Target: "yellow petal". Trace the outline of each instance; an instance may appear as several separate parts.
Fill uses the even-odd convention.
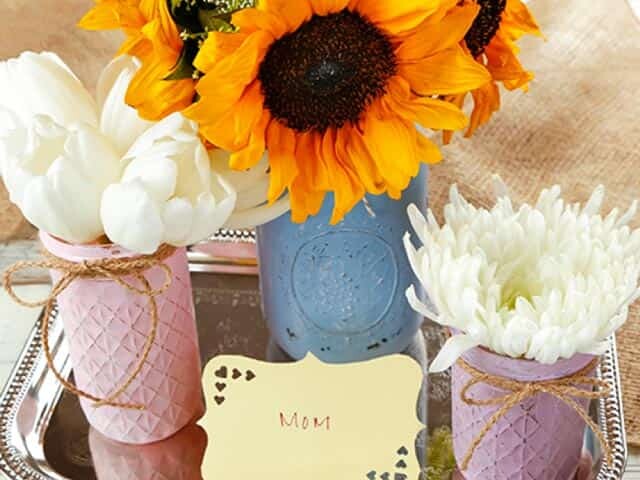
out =
[[[417,156],[419,160],[423,163],[430,164],[434,164],[438,163],[442,161],[442,153],[438,146],[429,139],[423,135],[419,132],[416,132],[417,136]]]
[[[467,92],[479,87],[491,81],[491,77],[488,71],[461,48],[458,46],[450,49],[445,50],[416,63],[405,64],[399,65],[399,74],[407,80],[414,91],[423,96],[436,95],[447,95]]]
[[[194,80],[189,79],[170,82],[163,80],[169,70],[167,65],[153,60],[145,63],[133,78],[126,95],[126,102],[139,111],[140,116],[148,120],[159,120],[172,113],[183,110],[192,103],[195,92]]]
[[[502,82],[507,89],[512,90],[519,88],[526,89],[529,83],[534,77],[532,73],[524,69],[517,56],[518,47],[502,37],[499,32],[486,49],[487,67],[495,81]]]
[[[211,143],[228,151],[236,151],[245,148],[249,143],[253,132],[262,118],[264,107],[264,100],[259,82],[255,80],[252,85],[248,87],[236,105],[225,114],[220,117],[210,115],[200,121],[200,130],[203,136]]]
[[[321,135],[315,132],[306,132],[298,135],[296,157],[298,162],[301,179],[305,180],[308,188],[312,190],[330,191],[331,184],[328,170],[323,157],[321,148],[322,140]]]
[[[413,33],[405,38],[397,49],[396,53],[400,61],[415,61],[420,60],[439,51],[454,47],[462,41],[473,23],[480,9],[479,5],[472,3],[467,3],[462,6],[451,10],[440,22],[432,23],[425,22]]]
[[[242,32],[247,33],[252,33],[260,31],[268,32],[275,38],[280,38],[287,33],[287,25],[282,17],[278,16],[276,12],[266,11],[256,8],[248,8],[239,11],[233,14],[232,19],[233,24]]]
[[[247,38],[247,34],[239,33],[210,32],[199,51],[194,64],[199,71],[206,73],[213,69],[216,64],[226,57],[231,55],[238,50]]]
[[[384,180],[380,174],[378,168],[370,154],[365,144],[360,131],[355,128],[344,127],[338,131],[337,138],[337,147],[338,155],[345,161],[349,163],[364,186],[367,192],[377,195],[384,193],[386,188]]]
[[[265,109],[261,118],[251,135],[249,143],[245,148],[232,154],[230,158],[230,166],[234,169],[242,171],[252,168],[260,161],[264,154],[266,146],[266,131],[271,120],[271,116],[268,110]]]
[[[440,8],[441,0],[351,0],[349,8],[358,12],[370,20],[381,28],[393,34],[399,34],[418,27],[421,23]]]
[[[494,81],[472,92],[474,103],[474,107],[469,128],[465,135],[467,137],[471,137],[479,127],[487,123],[495,112],[500,109],[500,93],[497,85]]]
[[[310,165],[317,164],[320,160],[318,157],[319,148],[318,143],[320,139],[319,135],[312,133],[297,134],[296,155],[299,174],[294,181],[290,189],[290,194],[292,209],[292,220],[297,223],[302,223],[306,221],[309,216],[316,215],[322,207],[326,194],[325,190],[315,188],[311,171],[307,167]]]
[[[347,8],[350,0],[309,0],[310,3],[315,14],[322,16],[325,16],[330,14],[339,12]]]
[[[251,84],[256,79],[261,61],[273,37],[268,32],[257,32],[248,36],[245,41],[236,52],[214,64],[209,72],[198,82],[197,91],[201,97],[200,101],[186,112],[187,116],[201,123],[211,123],[211,120],[227,113],[238,101],[243,94],[247,86]],[[196,59],[196,67],[200,60]]]
[[[79,21],[78,26],[81,28],[88,30],[110,30],[120,28],[120,18],[116,6],[110,2],[106,2],[104,3],[99,3],[86,13],[83,18]]]
[[[468,124],[468,119],[456,105],[443,100],[426,97],[418,97],[413,95],[407,82],[400,77],[396,77],[388,83],[388,93],[383,99],[384,104],[388,105],[387,109],[392,114],[393,112],[412,122],[416,122],[426,128],[437,130],[459,130],[465,128]]]
[[[381,174],[389,186],[401,190],[407,188],[412,177],[417,176],[419,169],[419,162],[415,157],[415,127],[411,124],[407,123],[396,117],[381,118],[377,115],[369,114],[363,122],[363,139],[366,146]]]
[[[446,101],[450,102],[458,108],[462,109],[467,93],[455,95],[445,97]],[[443,131],[443,143],[446,145],[450,144],[453,137],[454,131]]]
[[[308,0],[298,0],[294,1],[286,0],[263,0],[258,3],[258,8],[262,10],[274,13],[281,18],[286,25],[289,33],[297,29],[312,17],[313,11]]]
[[[524,3],[520,0],[507,0],[507,6],[503,14],[502,26],[510,33],[512,40],[516,40],[526,34],[530,34],[542,37],[544,36],[541,31],[533,15]]]
[[[296,151],[296,137],[295,132],[274,120],[270,124],[267,131],[267,143],[269,156],[270,174],[270,184],[268,194],[268,198],[270,203],[277,201],[291,184],[298,174],[298,170],[295,153]]]
[[[365,193],[363,185],[356,177],[347,164],[338,156],[337,145],[337,131],[334,129],[329,129],[323,136],[321,148],[321,153],[327,166],[332,188],[331,189],[334,193],[334,208],[330,222],[333,226],[339,223],[344,217],[363,197]]]

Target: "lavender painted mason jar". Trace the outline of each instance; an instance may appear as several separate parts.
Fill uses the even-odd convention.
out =
[[[539,393],[526,399],[508,411],[489,431],[477,447],[466,470],[462,471],[465,480],[527,480],[531,479],[558,480],[569,480],[574,478],[582,456],[583,441],[586,425],[584,421],[569,404],[548,393]],[[549,381],[573,375],[589,366],[594,356],[579,354],[569,359],[562,359],[550,366],[533,361],[504,357],[481,348],[476,348],[464,354],[463,358],[472,368],[487,374],[521,382],[538,382]],[[454,450],[459,467],[474,441],[491,418],[501,407],[501,403],[480,406],[466,404],[462,399],[462,392],[465,386],[473,378],[457,363],[452,370],[452,423]],[[468,392],[472,399],[484,401],[503,397],[511,392],[480,382]],[[588,399],[570,397],[578,406],[586,411],[590,403]],[[586,375],[595,376],[595,368]]]
[[[258,251],[263,310],[273,337],[279,346],[295,359],[302,359],[309,351],[325,362],[340,363],[359,361],[405,351],[420,328],[423,318],[408,306],[404,291],[411,285],[417,283],[405,253],[402,238],[411,229],[407,213],[408,205],[414,203],[424,212],[427,207],[427,165],[423,167],[399,201],[385,196],[367,196],[368,207],[361,201],[337,227],[329,225],[333,206],[333,196],[329,194],[319,214],[303,224],[293,224],[288,214],[258,228]]]

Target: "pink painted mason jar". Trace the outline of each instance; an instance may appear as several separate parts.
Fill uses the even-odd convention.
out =
[[[556,480],[573,480],[581,460],[586,424],[576,411],[560,399],[546,393],[540,393],[515,406],[492,427],[480,443],[470,461],[467,469],[461,472],[466,480],[528,480],[533,479]],[[557,379],[573,375],[586,367],[594,360],[594,356],[578,355],[551,365],[546,365],[533,361],[504,357],[480,348],[476,348],[463,355],[463,359],[472,367],[481,372],[522,382],[535,382]],[[461,395],[465,385],[473,378],[457,363],[452,370],[452,422],[454,449],[457,462],[460,467],[472,443],[493,415],[502,405],[477,406],[469,405],[462,400]],[[467,396],[479,401],[502,397],[510,392],[479,382],[468,391]],[[589,405],[589,400],[581,398],[571,398],[586,411]],[[596,374],[594,369],[588,376]]]
[[[172,437],[161,442],[143,446],[122,444],[108,439],[92,428],[89,434],[89,442],[92,459],[97,479],[104,480],[202,480],[201,467],[208,441],[206,432],[200,427],[195,425],[190,425]]]
[[[94,405],[92,401],[80,397],[82,408],[90,424],[105,436],[116,441],[133,444],[148,444],[168,438],[202,415],[204,411],[200,378],[201,368],[190,277],[185,249],[178,249],[164,262],[172,272],[171,284],[165,292],[155,297],[159,321],[156,338],[142,370],[122,395],[116,399],[119,403],[144,405],[143,410]],[[79,389],[99,398],[106,398],[123,386],[140,361],[152,324],[151,308],[149,298],[130,291],[110,279],[80,279],[76,280],[57,297],[57,305],[69,347],[75,382]],[[136,255],[115,245],[94,245],[82,246],[66,244],[42,232],[40,238],[45,248],[54,255],[69,261],[78,262],[110,258],[130,258]],[[159,289],[166,283],[166,271],[156,266],[143,274],[154,289]],[[134,277],[124,277],[125,282],[139,286]],[[60,277],[60,273],[54,270],[51,274],[54,284]]]

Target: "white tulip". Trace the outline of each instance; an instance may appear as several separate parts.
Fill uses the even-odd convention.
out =
[[[231,169],[229,165],[230,153],[220,149],[215,149],[210,152],[210,156],[213,168],[237,191],[238,198],[235,210],[225,225],[226,229],[251,229],[269,222],[287,213],[291,208],[288,194],[271,205],[268,204],[268,194],[270,178],[268,158],[266,154],[256,166],[246,171],[239,171]]]
[[[106,189],[103,197],[101,213],[105,231],[111,240],[129,249],[143,253],[153,253],[163,243],[178,246],[185,246],[205,239],[212,235],[226,223],[236,204],[236,192],[226,181],[212,170],[207,152],[198,135],[197,125],[176,113],[159,122],[142,135],[123,158],[126,166],[120,181]]]
[[[126,104],[125,99],[129,84],[140,67],[140,61],[131,56],[120,56],[112,61],[103,71],[99,79],[97,87],[97,102],[100,115],[100,131],[112,140],[120,155],[124,155],[134,143],[138,137],[154,124],[140,118],[137,111]]]
[[[445,208],[445,224],[440,228],[431,211],[426,220],[413,205],[408,211],[412,224],[423,246],[416,251],[407,233],[405,244],[410,262],[418,278],[428,292],[436,312],[419,300],[412,286],[407,292],[407,298],[414,309],[454,332],[431,366],[431,371],[441,371],[451,366],[466,350],[482,345],[499,354],[515,358],[525,358],[549,364],[579,353],[600,355],[606,347],[606,339],[626,321],[630,304],[640,297],[640,230],[632,230],[628,225],[637,212],[637,202],[621,217],[616,209],[604,218],[599,213],[604,196],[604,188],[598,187],[585,207],[563,202],[559,186],[544,190],[535,206],[524,205],[515,209],[502,182],[496,178],[497,203],[491,210],[475,208],[462,197],[455,186],[451,189],[450,202]]]
[[[19,206],[27,219],[43,231],[72,243],[86,243],[94,240],[104,234],[99,214],[102,193],[107,185],[117,180],[120,172],[118,154],[108,140],[94,127],[84,124],[64,128],[46,116],[37,116],[32,120],[31,125],[17,127],[11,139],[22,138],[21,149],[5,148],[2,172],[12,201]]]
[[[122,169],[121,157],[151,124],[139,118],[136,111],[123,102],[129,83],[139,67],[139,62],[131,57],[121,57],[113,61],[102,73],[99,84],[99,103],[93,100],[74,74],[56,55],[49,53],[36,54],[27,52],[19,57],[0,64],[0,170],[12,200],[22,211],[26,218],[41,230],[71,243],[86,243],[94,241],[104,234],[100,213],[100,204],[103,193],[107,186],[120,180]]]
[[[40,53],[26,52],[17,57],[0,63],[0,105],[16,114],[24,124],[28,124],[35,115],[45,115],[50,117],[58,124],[64,127],[83,122],[93,126],[98,126],[98,114],[96,105],[90,94],[69,68],[57,55],[49,52]]]

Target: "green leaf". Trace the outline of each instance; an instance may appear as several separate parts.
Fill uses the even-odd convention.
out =
[[[217,14],[214,10],[200,9],[198,14],[199,20],[202,26],[206,31],[231,32],[235,32],[235,27],[230,23],[231,19],[229,14]]]
[[[168,81],[183,80],[181,79],[193,78],[196,70],[193,64],[198,51],[198,47],[197,42],[190,40],[186,40],[181,55],[171,72],[164,80]]]

